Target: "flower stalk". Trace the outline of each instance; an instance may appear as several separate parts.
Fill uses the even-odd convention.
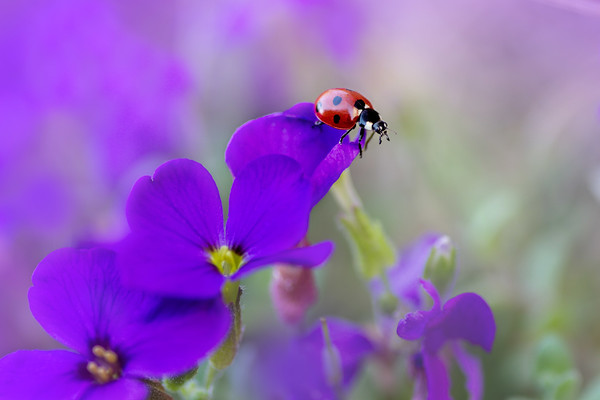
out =
[[[347,169],[342,174],[339,179],[332,187],[334,197],[343,211],[341,221],[353,250],[357,267],[362,276],[369,280],[375,277],[384,277],[384,271],[395,263],[395,251],[390,241],[384,232],[380,222],[371,220],[363,209],[362,205],[351,179],[350,173]]]
[[[226,302],[232,298],[233,289],[226,290],[229,284],[237,286],[237,295],[233,302],[228,302],[227,305],[231,313],[233,319],[231,327],[224,341],[218,349],[213,354],[210,358],[209,374],[211,368],[221,371],[227,368],[233,362],[241,341],[243,330],[241,315],[241,306],[240,302],[242,291],[238,281],[228,281],[224,288],[223,294]],[[207,379],[207,384],[212,385],[213,379]]]

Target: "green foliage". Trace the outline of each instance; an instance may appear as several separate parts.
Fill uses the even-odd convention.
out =
[[[550,400],[566,400],[575,399],[579,390],[581,377],[575,366],[568,347],[564,341],[558,336],[553,334],[548,334],[540,343],[537,348],[535,372],[535,380],[543,395],[543,399]]]

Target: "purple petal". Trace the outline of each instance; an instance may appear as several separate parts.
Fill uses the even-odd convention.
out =
[[[30,304],[33,314],[50,335],[86,356],[91,356],[91,347],[96,344],[107,345],[124,360],[123,371],[128,374],[138,374],[142,377],[158,377],[182,372],[194,366],[196,362],[221,341],[227,332],[230,316],[220,297],[213,300],[169,300],[125,288],[120,284],[118,271],[114,263],[115,253],[103,249],[81,250],[63,249],[51,253],[38,267],[34,273],[33,280],[34,285],[29,292]]]
[[[288,338],[284,340],[280,335],[263,341],[258,349],[254,363],[250,371],[250,383],[255,384],[258,392],[256,398],[267,399],[301,400],[315,398],[332,399],[334,393],[324,378],[320,348],[318,354],[314,349],[302,347],[298,341]]]
[[[459,342],[453,342],[452,347],[455,358],[464,374],[466,382],[465,383],[470,400],[479,400],[483,398],[483,376],[481,364],[478,358],[468,353]]]
[[[226,162],[234,176],[238,175],[248,163],[262,156],[272,154],[279,154],[288,156],[299,162],[307,175],[311,175],[318,165],[338,142],[343,131],[324,125],[314,125],[318,120],[315,115],[313,103],[300,103],[285,112],[270,114],[246,123],[236,130],[232,136],[225,153]]]
[[[159,167],[152,178],[147,176],[138,180],[134,186],[128,200],[127,209],[127,216],[129,224],[133,232],[168,233],[192,244],[204,248],[218,247],[223,231],[223,213],[218,190],[210,173],[200,164],[194,161],[186,159],[180,159],[167,162]]]
[[[331,242],[323,242],[307,247],[295,248],[290,250],[286,250],[267,256],[253,259],[242,266],[238,272],[231,277],[233,279],[239,279],[260,267],[265,267],[275,263],[284,263],[290,266],[301,268],[312,268],[322,265],[329,257],[333,251],[335,245]]]
[[[101,385],[95,385],[86,391],[81,398],[81,400],[104,400],[109,399],[132,400],[145,400],[148,394],[148,387],[142,382],[140,380],[127,378],[122,378],[115,381]]]
[[[464,293],[449,300],[444,306],[442,313],[431,321],[427,329],[427,334],[424,343],[424,347],[431,352],[437,352],[447,340],[456,339],[462,339],[480,347],[489,352],[493,344],[496,328],[493,314],[490,308],[483,298],[474,293]]]
[[[167,233],[159,234],[133,234],[120,243],[117,249],[117,264],[124,282],[128,286],[159,294],[177,297],[196,298],[210,298],[216,296],[220,291],[224,278],[214,265],[207,262],[205,252],[197,246],[174,235]]]
[[[289,157],[278,155],[268,155],[255,160],[242,170],[234,181],[231,190],[229,205],[229,213],[226,230],[227,243],[229,247],[240,249],[249,256],[259,258],[292,248],[304,237],[308,228],[308,220],[310,209],[310,185],[304,178],[299,164]]]
[[[28,291],[31,312],[40,324],[53,338],[84,355],[89,354],[90,341],[96,339],[97,335],[106,336],[106,331],[98,328],[108,323],[103,302],[112,302],[112,287],[118,278],[113,264],[114,260],[113,253],[106,251],[97,251],[62,249],[50,253],[37,267],[32,276],[33,287]]]
[[[428,400],[451,400],[450,391],[450,380],[447,369],[442,359],[435,354],[424,352],[423,357],[427,382]]]
[[[403,300],[418,308],[423,306],[422,293],[420,289],[420,279],[423,275],[427,261],[430,256],[433,247],[441,235],[436,233],[424,235],[408,246],[401,252],[398,264],[388,271],[388,277],[391,291],[397,296]]]
[[[406,340],[415,340],[427,335],[429,335],[429,326],[430,321],[435,319],[440,313],[440,299],[435,287],[431,282],[421,279],[420,282],[424,289],[433,298],[433,305],[430,311],[419,310],[408,314],[398,323],[397,332],[398,336]]]
[[[133,318],[131,326],[126,325],[120,326],[119,335],[124,338],[123,350],[126,354],[128,361],[125,367],[127,374],[143,377],[160,377],[166,375],[170,376],[185,372],[192,368],[224,339],[229,329],[232,317],[220,296],[212,300],[199,301],[168,299],[162,300],[149,315],[145,315],[141,318]]]
[[[267,341],[258,350],[256,367],[252,372],[252,381],[258,385],[260,392],[258,398],[273,398],[291,400],[318,399],[337,399],[336,392],[327,379],[323,355],[326,348],[320,323],[316,323],[308,334],[300,337],[283,339],[281,335]],[[333,318],[327,318],[331,340],[338,353],[343,380],[340,389],[348,389],[354,380],[366,357],[374,351],[374,346],[368,339],[360,327],[348,322]]]
[[[259,157],[270,154],[277,154],[286,155],[294,159],[301,165],[304,172],[311,182],[313,189],[311,204],[315,204],[326,194],[330,187],[339,177],[342,172],[348,167],[358,154],[357,146],[348,144],[338,145],[339,139],[343,131],[324,125],[314,125],[317,121],[312,103],[301,103],[284,112],[272,114],[250,121],[239,128],[232,137],[226,151],[226,161],[233,175],[237,176],[248,163]]]
[[[408,313],[404,318],[399,321],[397,328],[397,335],[402,339],[411,341],[416,340],[424,336],[427,324],[431,317],[431,311],[415,311],[417,312]]]
[[[312,103],[304,102],[302,103],[298,103],[293,106],[287,110],[284,111],[280,114],[290,117],[295,117],[299,119],[303,119],[313,124],[317,122],[318,120],[316,116],[314,107],[316,106]],[[278,115],[276,113],[270,115]],[[337,133],[340,131],[336,129]]]
[[[375,351],[374,345],[367,337],[363,329],[353,323],[336,318],[326,318],[332,344],[339,352],[341,360],[343,376],[343,381],[344,387],[349,387],[360,368],[364,359]],[[305,343],[310,343],[315,344],[321,349],[326,348],[320,321],[313,328],[310,333],[306,335],[304,339]]]
[[[349,167],[359,153],[356,143],[349,143],[345,142],[334,147],[323,159],[316,168],[310,179],[313,190],[311,200],[313,206],[321,200],[327,193],[331,187],[339,178],[344,170]]]
[[[430,311],[434,311],[439,312],[441,309],[441,302],[440,297],[434,285],[429,281],[422,279],[419,280],[424,290],[429,294],[433,301],[433,305]]]
[[[86,389],[94,385],[88,374],[86,380],[85,369],[86,361],[81,355],[63,350],[42,351],[38,350],[28,351],[21,350],[8,355],[0,360],[0,399],[9,399],[36,400],[42,399],[49,400],[77,399]]]
[[[413,382],[413,387],[412,400],[425,400],[427,397],[427,379],[424,362],[424,356],[422,352],[419,352],[412,355],[409,359],[409,374],[411,375]]]

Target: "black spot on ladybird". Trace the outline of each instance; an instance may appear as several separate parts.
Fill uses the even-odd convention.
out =
[[[335,114],[333,118],[334,123],[337,124],[339,123],[341,118],[339,114]]]
[[[340,96],[335,96],[333,100],[333,105],[337,106],[338,105],[341,103],[342,99],[342,97]]]

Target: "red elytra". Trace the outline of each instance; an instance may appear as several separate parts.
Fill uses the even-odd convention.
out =
[[[354,127],[358,121],[362,110],[366,108],[372,108],[372,104],[364,96],[357,92],[352,90],[340,88],[329,89],[319,95],[315,102],[315,112],[318,119],[325,124],[338,129],[350,129]]]
[[[339,142],[341,144],[346,136],[358,125],[360,128],[358,138],[356,142],[359,150],[359,156],[362,157],[362,144],[367,131],[373,132],[369,138],[364,142],[366,147],[375,132],[379,135],[379,143],[380,145],[384,136],[389,141],[387,123],[381,119],[379,113],[372,108],[372,104],[363,96],[358,92],[347,89],[337,88],[327,90],[318,97],[315,102],[315,113],[318,120],[316,124],[325,124],[338,129],[346,130],[341,136]]]

